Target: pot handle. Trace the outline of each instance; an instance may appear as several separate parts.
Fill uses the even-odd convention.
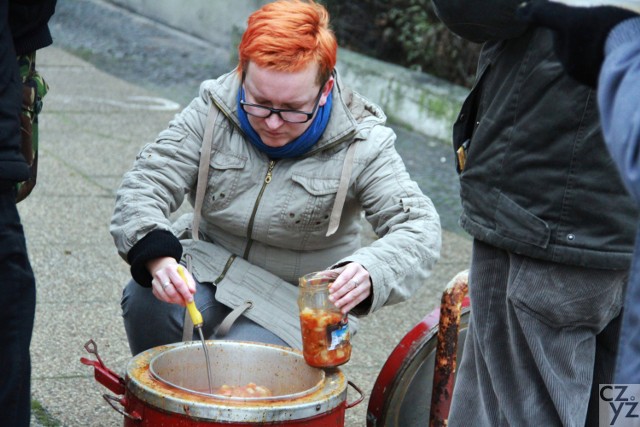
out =
[[[120,404],[124,408],[126,408],[126,398],[119,398],[106,394],[101,395],[107,403],[116,411],[122,415],[136,422],[142,421],[142,417],[138,413],[134,411],[130,414],[116,405],[116,404]]]
[[[359,398],[357,398],[354,402],[350,403],[347,403],[346,408],[347,410],[356,406],[364,400],[364,394],[363,394],[361,389],[352,382],[351,381],[347,381],[348,385],[349,385],[355,389],[359,394]]]
[[[91,339],[84,346],[88,353],[93,354],[97,360],[93,360],[81,357],[80,362],[86,365],[94,367],[94,378],[101,384],[113,392],[119,395],[124,395],[126,387],[124,379],[120,377],[117,373],[108,368],[103,362],[98,353],[97,346],[95,342]]]

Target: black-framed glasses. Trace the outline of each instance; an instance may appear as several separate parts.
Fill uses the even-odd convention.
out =
[[[241,107],[246,114],[265,119],[276,113],[283,121],[290,123],[305,123],[312,119],[318,107],[325,83],[321,85],[321,86],[315,101],[314,106],[311,112],[306,112],[298,110],[286,109],[277,109],[257,104],[248,103],[244,100],[240,100]]]

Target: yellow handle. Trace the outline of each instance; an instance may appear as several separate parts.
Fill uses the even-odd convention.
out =
[[[201,327],[203,324],[203,319],[201,314],[197,308],[195,304],[194,300],[186,304],[186,306],[193,323],[195,327]],[[178,265],[177,269],[178,273],[181,277],[187,284],[187,279],[185,275],[183,265]]]

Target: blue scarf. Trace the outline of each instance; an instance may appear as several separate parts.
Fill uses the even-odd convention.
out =
[[[330,117],[332,101],[332,92],[328,96],[325,105],[318,107],[317,113],[309,127],[298,137],[285,145],[281,147],[270,147],[263,143],[260,137],[250,124],[247,115],[241,107],[240,100],[244,98],[244,89],[241,87],[238,93],[237,106],[238,116],[242,129],[248,137],[250,142],[259,150],[263,152],[273,159],[290,158],[298,157],[308,152],[315,143],[319,140],[327,125]]]

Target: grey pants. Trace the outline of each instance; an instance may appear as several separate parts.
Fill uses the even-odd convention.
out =
[[[490,427],[507,426],[598,426],[598,384],[612,382],[619,331],[620,315],[627,272],[599,270],[569,266],[537,260],[503,251],[475,240],[469,279],[469,292],[471,300],[471,319],[455,386],[448,425],[454,427],[473,425]]]
[[[121,302],[124,324],[131,352],[134,355],[153,347],[181,341],[186,307],[160,301],[152,294],[152,290],[141,286],[132,280],[124,288]],[[231,310],[215,300],[215,286],[209,283],[196,283],[196,293],[194,297],[196,306],[203,316],[203,332],[205,339],[222,339],[257,342],[280,345],[289,347],[287,343],[271,332],[247,318],[242,316],[235,322],[227,335],[221,338],[216,337],[214,333],[217,327]]]

